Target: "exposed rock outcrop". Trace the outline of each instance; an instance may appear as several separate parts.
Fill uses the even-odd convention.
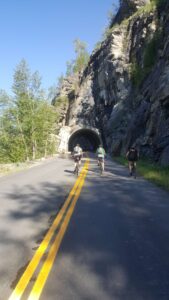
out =
[[[69,102],[69,107],[66,119],[66,126],[72,126],[79,124],[86,126],[91,126],[99,129],[102,135],[103,140],[109,152],[115,154],[124,153],[131,144],[136,143],[140,149],[142,155],[149,157],[163,165],[169,165],[169,5],[168,1],[163,1],[163,6],[156,8],[153,7],[149,0],[126,0],[121,2],[120,8],[111,26],[111,31],[100,47],[92,53],[89,63],[82,76],[79,80],[78,90],[75,94],[71,88],[68,94]],[[150,68],[146,68],[146,54],[151,47],[149,55],[149,60],[155,59]],[[157,51],[153,53],[155,46]],[[136,79],[140,81],[135,83]]]
[[[120,0],[120,7],[118,11],[116,16],[115,17],[112,21],[111,25],[112,27],[115,23],[119,23],[119,24],[125,19],[129,17],[135,13],[139,8],[144,6],[149,3],[150,3],[150,0]]]

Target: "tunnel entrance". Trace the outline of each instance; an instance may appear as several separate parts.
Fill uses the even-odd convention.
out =
[[[80,129],[73,133],[69,139],[68,146],[68,150],[72,152],[74,148],[77,144],[81,144],[80,145],[84,152],[85,151],[96,151],[97,148],[101,142],[99,135],[94,131],[89,129]]]

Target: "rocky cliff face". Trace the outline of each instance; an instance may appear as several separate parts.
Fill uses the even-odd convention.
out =
[[[163,0],[163,5],[154,9],[149,0],[126,0],[121,2],[120,8],[112,24],[107,37],[98,49],[92,53],[88,66],[79,80],[78,90],[74,95],[70,87],[68,94],[70,102],[66,120],[67,125],[79,124],[86,125],[98,128],[102,135],[103,140],[109,152],[115,154],[124,153],[131,144],[136,143],[140,150],[141,154],[159,162],[164,165],[169,165],[169,5],[168,1]],[[146,59],[151,61],[154,58],[154,63],[147,67]]]
[[[111,27],[112,26],[116,23],[120,24],[123,20],[129,17],[135,13],[138,9],[150,3],[150,0],[120,0],[120,7],[118,11],[116,16],[115,17],[112,21]]]

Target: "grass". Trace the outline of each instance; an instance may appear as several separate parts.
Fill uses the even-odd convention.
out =
[[[138,161],[137,166],[137,170],[138,174],[142,176],[146,179],[167,190],[169,190],[169,167],[164,167],[157,165],[159,164],[151,163],[150,161],[141,159],[141,160]],[[116,157],[112,159],[116,160],[115,161],[128,167],[128,163],[126,159],[123,157]]]
[[[19,171],[25,170],[32,167],[33,166],[37,165],[42,159],[35,159],[37,160],[26,162],[10,163],[4,164],[6,163],[0,163],[0,177],[13,173],[15,173]]]
[[[26,169],[27,165],[26,167],[26,164],[12,163],[10,164],[0,164],[0,177],[4,175],[8,175],[8,174],[16,172],[21,170]]]

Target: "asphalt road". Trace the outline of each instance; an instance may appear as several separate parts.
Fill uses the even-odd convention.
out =
[[[75,179],[71,172],[73,167],[72,161],[65,159],[54,159],[43,162],[39,165],[27,170],[6,176],[0,178],[0,255],[0,300],[7,300],[12,290],[12,289],[19,277],[20,272],[32,257],[34,250],[39,244],[39,243],[50,224],[52,217],[55,216],[60,206],[63,202],[75,180]]]
[[[85,183],[83,187],[53,266],[40,298],[42,300],[125,300],[169,300],[169,194],[141,178],[136,179],[128,177],[128,172],[125,168],[107,160],[104,176],[99,175],[95,159],[91,159]],[[0,178],[1,215],[0,220],[0,299],[5,300],[9,297],[23,270],[20,270],[32,257],[37,247],[44,236],[44,232],[51,224],[59,208],[68,194],[75,181],[75,177],[72,173],[72,160],[58,158],[26,171]],[[26,290],[23,299],[28,299],[28,294],[37,278],[37,273]]]

